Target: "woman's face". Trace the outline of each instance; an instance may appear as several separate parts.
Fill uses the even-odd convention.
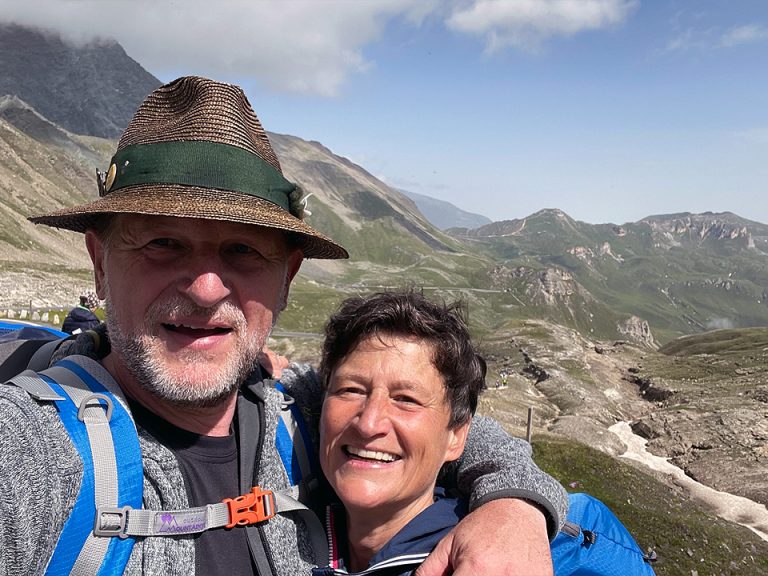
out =
[[[450,407],[446,397],[443,379],[432,363],[432,345],[414,338],[385,335],[364,340],[338,364],[331,374],[323,406],[320,436],[321,446],[320,455],[323,472],[348,510],[373,510],[388,515],[413,511],[414,515],[431,504],[436,477],[443,463],[458,458],[463,450],[469,424],[449,429]]]

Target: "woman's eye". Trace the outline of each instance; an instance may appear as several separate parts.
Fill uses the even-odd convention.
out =
[[[417,398],[409,395],[396,395],[393,399],[398,402],[406,404],[421,405]]]
[[[347,396],[352,396],[361,395],[365,393],[364,389],[359,387],[351,386],[340,386],[331,390],[332,394],[336,395]]]

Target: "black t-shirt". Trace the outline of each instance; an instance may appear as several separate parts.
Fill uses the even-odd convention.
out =
[[[234,498],[240,495],[238,476],[238,449],[235,433],[225,437],[202,436],[174,426],[135,402],[131,402],[131,408],[135,421],[150,433],[176,456],[185,481],[190,507],[196,507],[220,502],[225,498]],[[221,528],[210,530],[194,536],[195,544],[196,574],[202,576],[255,576],[257,572],[250,555],[245,527],[236,527],[232,529]]]

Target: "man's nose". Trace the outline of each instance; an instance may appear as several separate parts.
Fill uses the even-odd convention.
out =
[[[203,259],[197,259],[189,263],[188,273],[184,282],[179,289],[189,298],[199,306],[204,307],[212,307],[229,296],[231,292],[225,279],[224,267],[218,257],[207,257]]]

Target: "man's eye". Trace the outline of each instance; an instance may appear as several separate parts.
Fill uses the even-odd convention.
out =
[[[168,247],[173,245],[173,241],[169,238],[158,238],[151,240],[148,244],[152,246],[161,247]]]
[[[232,253],[241,254],[248,254],[255,253],[255,251],[252,247],[245,244],[234,244],[230,249]]]
[[[419,400],[413,396],[400,394],[393,397],[393,401],[394,400],[399,403],[415,405],[420,405]]]

